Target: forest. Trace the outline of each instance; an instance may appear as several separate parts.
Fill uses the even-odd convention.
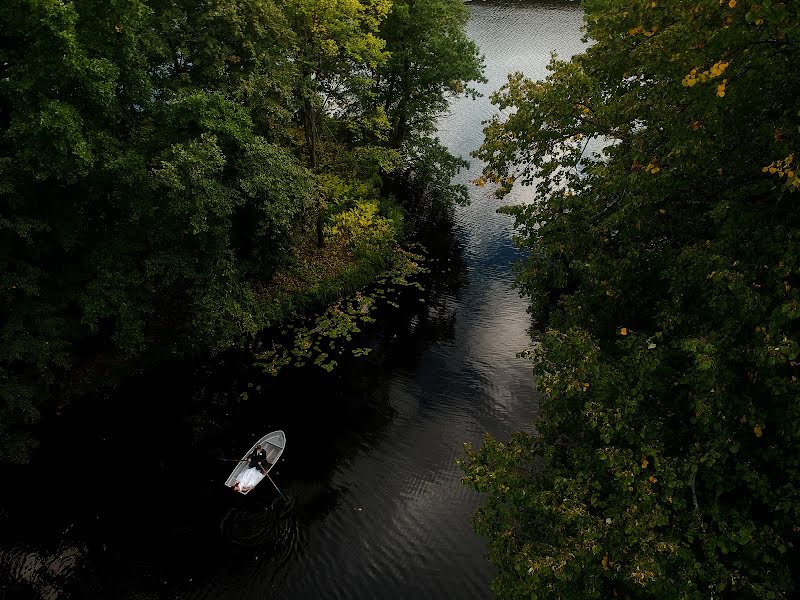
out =
[[[800,591],[800,242],[800,129],[798,60],[800,56],[800,7],[795,2],[730,0],[587,0],[583,3],[589,48],[569,61],[553,60],[548,78],[536,82],[516,73],[493,100],[504,111],[487,124],[479,157],[487,163],[479,183],[496,185],[501,196],[517,186],[535,186],[537,201],[507,209],[517,221],[518,244],[529,252],[517,271],[519,288],[530,297],[535,341],[529,353],[542,397],[534,434],[517,434],[507,443],[491,438],[463,460],[467,483],[488,495],[476,516],[476,529],[489,538],[489,555],[500,571],[492,589],[500,598],[791,598]]]
[[[171,357],[208,355],[245,342],[267,327],[362,286],[403,254],[397,252],[409,227],[404,216],[417,210],[411,195],[400,192],[410,186],[446,204],[461,200],[464,191],[449,182],[461,163],[432,138],[435,122],[451,97],[472,93],[470,83],[482,80],[479,51],[462,30],[468,14],[461,0],[73,0],[8,0],[0,5],[0,456],[6,461],[26,462],[36,447],[36,421],[58,412],[81,393]]]

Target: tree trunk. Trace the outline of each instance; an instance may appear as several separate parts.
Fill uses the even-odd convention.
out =
[[[316,173],[317,167],[317,156],[318,136],[316,122],[316,114],[313,104],[310,99],[306,97],[303,102],[304,110],[304,130],[309,157],[310,168],[312,172]],[[320,194],[317,195],[316,216],[316,230],[317,244],[320,248],[324,247],[323,214],[322,198]]]
[[[398,105],[397,114],[397,118],[393,133],[391,145],[394,149],[399,149],[402,145],[406,135],[407,123],[407,101],[405,97],[403,97]]]
[[[391,144],[393,148],[398,149],[402,146],[404,140],[407,134],[408,120],[408,110],[409,98],[411,91],[408,84],[410,75],[411,65],[411,61],[407,58],[403,64],[402,76],[399,78],[401,86],[400,94],[400,98],[395,115]]]

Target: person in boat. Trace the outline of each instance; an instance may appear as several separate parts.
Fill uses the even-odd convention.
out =
[[[261,445],[257,445],[255,450],[248,456],[249,463],[248,464],[248,468],[255,468],[259,469],[262,473],[266,473],[264,465],[267,457],[266,452]]]
[[[238,477],[233,489],[240,492],[248,491],[258,484],[267,472],[264,465],[267,457],[266,452],[259,444],[254,451],[247,457],[248,467]]]

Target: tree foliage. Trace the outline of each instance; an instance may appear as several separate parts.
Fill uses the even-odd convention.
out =
[[[495,183],[501,196],[515,185],[536,185],[537,201],[507,210],[516,216],[519,244],[530,252],[518,273],[521,290],[530,295],[537,329],[531,355],[542,400],[535,434],[518,434],[506,445],[491,439],[465,459],[466,483],[489,494],[476,516],[476,528],[490,539],[490,558],[500,568],[494,591],[503,598],[708,597],[781,598],[797,594],[800,532],[800,421],[798,344],[800,340],[800,216],[796,157],[800,155],[798,51],[800,16],[796,2],[713,0],[676,1],[585,0],[587,35],[595,43],[569,62],[553,61],[548,79],[534,82],[515,74],[493,100],[508,112],[489,123],[479,156],[487,163],[481,183]]]
[[[475,95],[475,91],[469,87],[471,83],[485,81],[482,74],[483,62],[475,43],[466,36],[464,29],[468,15],[467,7],[459,0],[396,0],[382,28],[389,57],[379,70],[376,97],[390,119],[390,142],[396,147],[416,135],[435,132],[435,119],[447,109],[449,99],[462,94]]]
[[[451,180],[468,163],[449,153],[434,136],[437,118],[446,110],[450,99],[460,95],[477,96],[473,83],[483,82],[483,59],[475,43],[467,37],[464,28],[469,14],[463,0],[396,0],[383,26],[382,31],[389,57],[378,70],[375,93],[376,101],[388,118],[387,139],[392,148],[402,149],[403,160],[395,176],[415,196],[439,204],[465,203],[467,199],[466,186],[452,185]]]
[[[29,427],[43,412],[49,415],[70,387],[111,363],[221,349],[264,328],[275,311],[269,303],[277,272],[290,268],[306,241],[355,206],[390,206],[378,201],[381,177],[400,164],[400,151],[389,147],[385,112],[375,100],[378,67],[387,60],[384,22],[392,6],[388,0],[210,0],[202,3],[186,0],[9,0],[0,5],[0,399],[0,457],[24,461],[33,447]],[[400,213],[392,209],[374,223],[391,222],[387,242],[372,247],[375,253],[397,246]],[[355,253],[339,247],[331,250],[331,261],[358,261]],[[321,198],[332,199],[326,213],[319,210]],[[460,75],[444,71],[439,75],[449,80]]]
[[[336,121],[337,116],[341,127],[357,127],[382,115],[367,115],[368,99],[373,83],[369,73],[385,60],[384,41],[375,34],[389,9],[389,0],[289,0],[286,5],[289,17],[297,36],[294,58],[299,70],[300,84],[297,91],[302,114],[306,149],[311,170],[318,173],[322,161],[327,167],[341,151],[341,136]],[[319,191],[316,208],[316,223],[317,245],[324,246],[324,190]],[[329,143],[327,149],[322,147],[324,136]],[[326,136],[321,135],[326,131],[333,134]]]

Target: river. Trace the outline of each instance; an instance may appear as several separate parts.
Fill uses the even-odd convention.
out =
[[[511,266],[517,258],[509,217],[496,214],[498,203],[488,188],[470,188],[471,205],[457,208],[453,230],[444,232],[432,259],[437,281],[417,308],[404,310],[378,333],[378,349],[370,359],[353,361],[331,375],[311,371],[275,381],[230,358],[223,364],[171,367],[70,411],[42,447],[43,459],[2,482],[3,506],[0,523],[0,598],[203,598],[258,599],[489,598],[493,569],[485,559],[486,543],[471,530],[470,518],[481,498],[461,484],[456,460],[466,441],[478,445],[486,432],[505,440],[513,430],[529,429],[538,409],[529,364],[515,354],[529,346],[527,304],[512,287]],[[502,85],[508,72],[519,70],[532,77],[544,77],[552,50],[565,58],[581,50],[581,12],[576,2],[471,2],[468,32],[485,54],[487,82],[482,99],[456,101],[440,125],[440,137],[452,152],[467,157],[482,141],[481,121],[494,113],[487,94]],[[247,497],[239,497],[222,486],[230,467],[217,458],[239,454],[261,433],[279,427],[287,432],[287,449],[274,477],[290,500],[285,504],[265,482]],[[481,167],[474,159],[470,169],[459,176],[465,183],[478,176]],[[517,192],[506,201],[525,202],[525,194]]]

